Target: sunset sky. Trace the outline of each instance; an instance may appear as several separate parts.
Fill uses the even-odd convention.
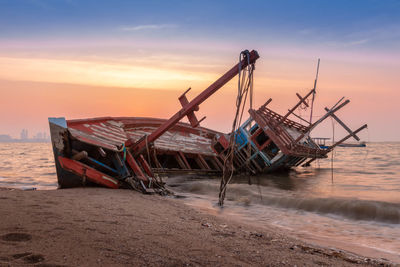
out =
[[[255,106],[262,105],[269,97],[274,98],[269,107],[283,113],[298,101],[295,93],[306,94],[313,86],[317,61],[321,58],[320,73],[317,90],[315,116],[323,115],[323,108],[333,106],[343,95],[352,101],[337,114],[354,129],[368,122],[369,129],[360,135],[367,141],[400,141],[400,110],[398,106],[400,99],[400,0],[308,1],[116,1],[80,0],[0,0],[0,133],[18,137],[22,128],[28,128],[30,135],[40,131],[48,131],[47,117],[64,117],[68,119],[107,116],[143,116],[167,118],[175,113],[180,107],[177,97],[189,87],[193,90],[187,95],[190,100],[237,63],[240,51],[256,49],[260,55],[255,72]],[[226,132],[230,130],[233,117],[237,82],[236,78],[201,105],[197,117],[208,116],[201,125]],[[315,135],[331,137],[332,131],[330,120]]]

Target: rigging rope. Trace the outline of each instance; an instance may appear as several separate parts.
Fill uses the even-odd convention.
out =
[[[314,102],[316,93],[316,89],[318,78],[319,71],[320,59],[318,59],[317,69],[316,76],[314,84],[314,90],[312,98],[311,106],[310,117],[310,125],[312,124],[313,112]]]
[[[237,131],[241,124],[241,123],[248,94],[250,93],[249,102],[251,109],[253,104],[253,72],[255,67],[254,63],[250,64],[250,54],[248,50],[246,50],[241,52],[239,56],[238,81],[238,93],[236,101],[236,111],[232,126],[227,153],[224,160],[223,173],[221,180],[219,196],[219,204],[222,208],[224,202],[226,191],[227,186],[231,180],[233,176],[234,169],[233,162],[235,150],[236,136]],[[242,69],[241,64],[242,60],[247,60],[247,67]]]
[[[331,181],[333,184],[334,174],[334,165],[333,167],[334,161],[334,154],[336,150],[333,147],[331,154]],[[331,116],[332,128],[332,144],[335,144],[335,122]]]

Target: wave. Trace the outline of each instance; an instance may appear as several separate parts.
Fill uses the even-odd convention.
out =
[[[263,186],[262,193],[255,191],[248,187],[241,185],[231,185],[228,189],[227,200],[248,206],[252,203],[281,208],[318,213],[322,215],[335,215],[354,220],[360,220],[394,224],[400,224],[400,204],[378,201],[347,198],[309,198],[302,196],[296,196],[296,194],[284,193],[280,191],[264,190],[268,188]],[[218,196],[219,189],[219,185],[215,183],[208,183],[197,181],[192,181],[189,183],[175,184],[176,189],[182,192],[205,195],[212,197]]]
[[[374,221],[393,224],[400,224],[400,205],[398,204],[384,202],[353,199],[329,198],[303,198],[281,197],[273,197],[263,196],[262,204],[271,205],[283,208],[293,209],[324,214],[330,214],[342,216],[349,219],[358,220]]]

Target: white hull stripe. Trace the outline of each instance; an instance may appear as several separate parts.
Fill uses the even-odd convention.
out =
[[[102,178],[111,182],[117,185],[119,183],[114,180],[114,179],[104,176],[102,176]]]

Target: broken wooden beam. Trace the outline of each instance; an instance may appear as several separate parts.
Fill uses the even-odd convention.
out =
[[[350,134],[345,137],[331,146],[325,150],[325,155],[331,151],[333,150],[333,148],[342,143],[351,137],[352,137],[352,134]],[[355,131],[351,133],[356,134],[362,130],[368,127],[366,123]],[[311,163],[317,159],[318,158],[314,158],[308,161],[304,164],[301,166],[304,167],[310,166]]]
[[[351,101],[349,100],[347,100],[343,102],[343,103],[336,107],[329,110],[329,112],[328,112],[318,120],[309,126],[307,127],[306,131],[297,138],[294,142],[295,144],[297,143],[306,135],[319,124],[327,118],[343,107]]]
[[[296,117],[309,125],[310,125],[310,122],[304,119],[298,115],[293,112],[292,115],[294,115]],[[289,109],[288,111],[290,111]]]
[[[192,169],[186,158],[186,157],[183,152],[179,151],[179,155],[180,155],[183,161],[187,167],[187,169],[191,170]]]
[[[366,128],[367,128],[367,124],[366,124],[362,126],[355,131],[348,135],[328,148],[330,150],[331,150],[338,145],[342,143],[348,139],[362,130]]]
[[[282,119],[278,122],[283,122],[289,115],[293,113],[295,109],[301,105],[303,103],[308,106],[308,105],[305,101],[315,90],[316,89],[312,89],[305,97],[301,97],[297,92],[296,94],[300,99],[298,103],[291,109],[290,109],[286,115],[282,117]]]
[[[338,118],[335,114],[331,114],[331,117],[337,121],[346,131],[358,141],[360,141],[360,138],[355,134],[352,131],[348,126],[347,128],[347,125]],[[326,107],[325,108],[325,109],[328,113],[329,109]]]

